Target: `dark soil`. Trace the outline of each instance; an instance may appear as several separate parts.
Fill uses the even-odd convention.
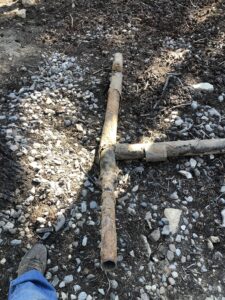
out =
[[[119,120],[118,140],[135,143],[148,140],[165,141],[179,139],[165,120],[176,106],[180,116],[192,114],[191,108],[184,106],[194,100],[205,105],[213,105],[224,115],[224,104],[217,101],[218,95],[224,91],[225,81],[225,19],[224,15],[225,5],[222,0],[184,0],[134,1],[130,0],[92,1],[76,0],[72,9],[70,1],[40,1],[36,6],[27,8],[27,18],[0,16],[0,40],[9,33],[20,45],[19,54],[24,47],[28,53],[11,61],[5,61],[0,71],[1,89],[1,106],[6,110],[4,94],[8,91],[13,91],[29,80],[33,70],[37,70],[41,57],[41,52],[50,52],[57,51],[77,57],[84,67],[88,66],[91,74],[97,74],[101,82],[98,91],[93,91],[101,101],[100,105],[102,118],[99,122],[102,127],[111,65],[112,54],[118,51],[123,53],[125,61],[123,91]],[[153,164],[144,164],[140,162],[119,163],[120,170],[119,198],[129,193],[130,202],[136,196],[138,213],[133,217],[126,212],[128,204],[122,209],[117,209],[117,222],[119,255],[123,257],[113,275],[119,283],[117,293],[120,299],[138,299],[140,295],[140,267],[148,264],[140,238],[141,233],[149,237],[149,229],[144,218],[147,210],[153,204],[158,206],[157,213],[163,217],[163,203],[174,190],[174,179],[181,179],[177,172],[177,164],[185,164],[186,159],[175,159],[168,162]],[[95,299],[110,299],[109,280],[112,276],[95,267],[95,258],[99,259],[100,227],[100,213],[90,213],[99,226],[83,226],[80,236],[75,236],[73,231],[62,231],[46,240],[46,245],[53,245],[50,255],[52,266],[59,265],[59,276],[65,274],[75,274],[76,281],[87,293],[92,294],[102,287],[106,292],[105,297],[98,293]],[[211,172],[190,181],[182,179],[180,187],[180,193],[184,196],[186,191],[190,192],[195,199],[190,208],[202,212],[207,208],[210,213],[193,225],[193,231],[201,236],[204,242],[211,235],[220,236],[221,241],[215,248],[225,256],[225,242],[224,229],[215,224],[215,220],[220,218],[221,206],[212,200],[219,196],[219,189],[224,180],[224,168],[225,160],[223,156],[217,156],[212,161],[209,157],[204,158],[206,169]],[[191,259],[179,269],[180,275],[174,288],[169,288],[164,296],[157,296],[153,299],[204,299],[212,295],[221,299],[225,292],[224,287],[221,293],[208,289],[209,285],[216,286],[219,282],[224,286],[225,278],[223,263],[213,260],[213,254],[208,251],[207,244],[203,242],[204,255],[212,263],[206,273],[202,275],[202,286],[196,279],[197,275],[191,272],[191,265],[199,254],[194,253],[188,240],[183,255],[191,254]],[[26,196],[26,191],[31,184],[31,174],[21,166],[20,161],[10,152],[2,139],[0,143],[0,209],[13,207],[13,199],[18,187]],[[9,279],[16,276],[16,268],[23,253],[21,249],[16,250],[6,243],[0,246],[0,254],[8,259],[4,269],[0,264],[1,294],[2,300],[7,298]],[[187,86],[196,82],[209,82],[215,86],[214,92],[208,95],[202,94],[192,94]],[[95,191],[87,196],[86,202],[95,200],[100,204],[100,191],[97,186]],[[155,278],[146,268],[144,272],[146,283],[151,285],[161,279]],[[165,242],[163,237],[159,243],[151,245],[154,257],[160,252]],[[80,244],[81,238],[84,234],[89,236],[89,247],[84,248]],[[176,73],[179,80],[172,78],[163,92],[168,73]],[[165,46],[165,37],[169,37],[175,41],[173,48]],[[98,178],[98,166],[94,165],[88,174]],[[74,250],[66,247],[73,241],[77,241],[80,245]],[[77,273],[76,256],[81,259],[82,271]],[[120,266],[124,261],[130,268],[131,275]],[[179,49],[183,59],[177,59],[172,52]],[[135,196],[131,190],[138,183],[139,191]],[[86,278],[89,273],[96,275],[92,282]],[[142,173],[137,173],[135,168],[142,165],[144,169]],[[147,209],[140,206],[143,199],[148,203]],[[91,141],[91,147],[97,149],[98,145],[96,141]],[[191,54],[182,52],[190,46]],[[68,265],[68,254],[72,255],[73,259]],[[72,285],[68,285],[68,292],[73,293]],[[23,8],[19,0],[14,6]],[[126,173],[130,174],[128,180],[123,180]],[[160,217],[152,227],[157,228]],[[215,274],[210,272],[213,265],[216,270]],[[10,10],[3,5],[0,11]],[[73,129],[66,129],[69,137]],[[193,131],[192,138],[200,138]],[[135,258],[129,254],[133,249]],[[190,136],[183,136],[182,139],[190,139]],[[74,139],[74,143],[80,143],[79,139]],[[85,78],[84,87],[89,81]],[[6,59],[3,53],[0,57]]]

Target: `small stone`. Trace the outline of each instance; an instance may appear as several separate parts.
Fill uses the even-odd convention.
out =
[[[170,261],[174,260],[174,253],[172,251],[168,250],[167,253],[167,259]]]
[[[185,256],[182,256],[181,258],[181,262],[184,263],[186,263],[187,260]]]
[[[209,112],[209,115],[213,117],[214,116],[221,118],[221,114],[214,108],[210,108],[212,109],[209,109],[208,114]]]
[[[146,293],[142,293],[141,296],[141,300],[149,300],[150,299],[148,295]]]
[[[22,0],[22,4],[26,7],[31,6],[35,6],[33,5],[37,4],[37,1],[35,0]]]
[[[14,11],[17,16],[22,18],[25,19],[26,17],[26,9],[18,9]]]
[[[77,131],[82,132],[84,131],[82,125],[80,124],[76,124],[76,127]]]
[[[198,219],[199,217],[199,212],[195,211],[192,215],[195,219]]]
[[[0,262],[1,265],[4,265],[6,263],[6,259],[4,257]]]
[[[213,130],[209,124],[208,123],[205,127],[206,131],[209,132],[213,132]]]
[[[61,299],[63,300],[67,300],[68,299],[68,295],[66,293],[62,292],[61,293]]]
[[[16,246],[21,245],[22,241],[20,240],[15,239],[10,242],[10,243],[12,246]]]
[[[64,119],[64,125],[67,127],[71,126],[72,124],[71,120],[66,119],[65,121]]]
[[[225,193],[225,186],[222,186],[220,190],[221,193]]]
[[[118,282],[115,280],[111,280],[110,282],[111,286],[113,289],[117,289],[118,287]]]
[[[98,289],[98,292],[104,296],[105,294],[104,289]]]
[[[6,225],[3,226],[3,229],[6,231],[10,230],[14,228],[14,224],[10,222],[7,222]]]
[[[178,278],[178,273],[175,271],[174,270],[171,274],[174,279]]]
[[[164,287],[162,286],[161,285],[159,292],[160,292],[160,296],[161,295],[165,294],[166,291]]]
[[[181,216],[182,211],[179,209],[170,208],[166,208],[164,211],[164,214],[167,219],[169,222],[169,227],[172,234],[176,233],[179,227],[179,224]]]
[[[197,164],[197,161],[195,159],[191,158],[190,161],[190,165],[193,170],[196,166]]]
[[[39,223],[44,224],[46,223],[46,219],[42,217],[38,217],[37,220]]]
[[[151,220],[152,218],[151,212],[149,210],[145,215],[145,220]]]
[[[221,212],[222,220],[222,222],[221,227],[225,227],[225,210],[224,208]]]
[[[63,214],[58,216],[56,224],[54,225],[55,229],[56,233],[57,232],[61,229],[62,229],[66,221],[66,219],[64,215]]]
[[[119,297],[113,293],[111,291],[110,296],[110,300],[119,300]],[[223,299],[222,298],[222,300],[223,300]]]
[[[52,278],[52,273],[51,272],[47,272],[45,276],[47,280],[51,280]]]
[[[86,292],[81,292],[80,294],[79,292],[78,299],[79,300],[86,300],[87,296]]]
[[[133,187],[132,192],[137,192],[139,188],[139,185],[137,185]]]
[[[213,256],[213,259],[218,261],[222,261],[223,260],[224,262],[223,255],[221,252],[217,251],[216,251]]]
[[[75,215],[77,220],[80,220],[82,218],[82,214],[80,213],[76,213]]]
[[[212,251],[214,248],[212,241],[209,239],[208,238],[207,243],[208,249]]]
[[[136,213],[135,209],[134,209],[130,207],[128,207],[127,210],[128,214],[132,215],[133,216],[137,215],[136,214]]]
[[[87,236],[84,236],[82,241],[82,245],[84,248],[87,244],[88,239]]]
[[[94,209],[93,210],[97,208],[97,202],[95,201],[91,201],[90,204],[90,209]]]
[[[162,230],[162,235],[169,235],[171,231],[170,226],[169,225],[165,225]]]
[[[183,231],[186,230],[186,225],[182,225],[181,228]]]
[[[224,96],[222,95],[221,95],[218,97],[218,101],[221,102],[225,101],[224,100]]]
[[[190,203],[193,202],[193,197],[191,196],[187,196],[189,197],[185,197],[185,200]]]
[[[66,285],[64,281],[62,281],[61,283],[60,281],[59,288],[62,288],[66,286],[64,285]]]
[[[19,147],[18,146],[14,144],[15,145],[10,145],[10,147],[9,147],[11,151],[15,152],[16,151],[17,151]]]
[[[81,212],[84,213],[87,211],[87,205],[85,201],[84,200],[81,204]]]
[[[87,196],[88,192],[88,190],[86,189],[82,189],[82,192],[81,190],[82,197],[86,198],[85,197]]]
[[[154,230],[150,235],[151,240],[157,242],[160,238],[161,236],[159,228],[158,228]]]
[[[194,169],[194,173],[196,177],[199,177],[201,174],[199,170],[198,169]]]
[[[174,192],[170,195],[170,199],[174,200],[178,200],[179,198],[176,190],[175,192]]]
[[[87,187],[88,187],[92,186],[92,183],[88,180],[87,179],[84,183],[84,186]]]
[[[175,282],[174,278],[170,277],[168,279],[169,284],[173,286],[173,284],[174,286],[176,282]]]
[[[188,179],[194,178],[193,177],[191,173],[184,170],[181,170],[177,172],[179,172],[179,173]]]
[[[151,289],[154,293],[157,289],[157,286],[156,285],[153,285],[152,284]]]
[[[201,82],[203,83],[200,83],[192,85],[192,87],[196,90],[209,92],[213,92],[214,90],[214,86],[212,84],[205,82]]]
[[[78,285],[74,285],[73,288],[75,293],[76,293],[81,290],[81,287]]]
[[[73,282],[74,278],[73,280],[73,275],[68,275],[64,277],[63,281],[67,284],[68,284],[72,282]]]
[[[183,120],[180,118],[176,120],[175,123],[176,126],[179,126],[183,124]]]
[[[56,274],[53,278],[53,281],[51,282],[54,287],[56,287],[58,285],[59,281],[59,279],[57,275]]]
[[[213,244],[220,243],[220,238],[217,236],[210,236],[210,238],[209,238]]]
[[[201,268],[201,272],[204,273],[208,271],[208,270],[204,264]]]
[[[143,208],[147,208],[147,203],[145,202],[141,202],[141,207]]]
[[[169,247],[170,251],[174,252],[175,254],[176,250],[176,246],[174,244],[170,244]]]
[[[179,257],[181,254],[181,250],[180,249],[176,249],[176,255]]]
[[[198,108],[198,104],[197,101],[193,101],[191,104],[192,109],[195,110]]]

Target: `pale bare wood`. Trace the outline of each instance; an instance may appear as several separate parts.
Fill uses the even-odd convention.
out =
[[[199,140],[194,140],[183,141],[161,142],[157,143],[135,144],[117,144],[115,152],[117,160],[127,160],[144,159],[147,161],[165,161],[168,157],[186,156],[203,155],[212,154],[225,153],[225,139],[217,139]]]
[[[117,260],[117,239],[115,217],[115,206],[116,202],[115,191],[118,171],[117,170],[115,155],[115,150],[117,131],[118,117],[119,105],[122,88],[122,77],[123,61],[122,54],[117,53],[114,58],[112,69],[113,73],[111,79],[108,95],[107,107],[100,145],[99,155],[100,165],[100,177],[102,192],[102,211],[101,234],[101,261],[104,269],[112,269],[116,266]]]

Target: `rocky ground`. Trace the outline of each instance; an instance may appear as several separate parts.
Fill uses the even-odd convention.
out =
[[[24,253],[38,240],[48,247],[49,255],[46,277],[56,288],[59,298],[73,300],[112,299],[225,299],[225,274],[223,264],[225,253],[225,200],[224,155],[218,155],[172,159],[164,163],[147,164],[143,162],[118,162],[120,170],[117,195],[118,268],[108,274],[101,269],[99,252],[101,208],[98,164],[96,158],[105,110],[112,56],[117,51],[123,52],[125,61],[123,91],[119,120],[118,141],[132,143],[137,142],[221,138],[225,138],[225,79],[224,66],[225,32],[224,1],[203,0],[117,1],[64,1],[58,0],[53,3],[42,1],[0,1],[0,55],[1,59],[0,116],[0,290],[2,299],[6,299],[9,281],[15,277],[18,264]],[[201,86],[195,85],[204,82],[209,84]]]

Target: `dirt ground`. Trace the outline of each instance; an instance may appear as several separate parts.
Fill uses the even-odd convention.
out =
[[[56,289],[61,299],[225,299],[225,274],[223,263],[225,256],[225,234],[222,225],[221,212],[225,205],[222,188],[225,184],[224,171],[224,155],[196,157],[197,171],[190,168],[190,158],[179,158],[160,163],[149,164],[142,162],[119,162],[117,221],[118,243],[118,268],[110,273],[103,272],[100,265],[100,189],[98,180],[99,170],[95,159],[104,118],[112,57],[115,52],[122,52],[124,56],[124,78],[119,120],[118,141],[130,143],[152,141],[183,140],[201,138],[225,137],[225,115],[224,102],[218,100],[225,91],[225,3],[221,0],[182,0],[136,1],[128,0],[94,1],[74,0],[37,1],[34,5],[25,7],[21,1],[0,0],[0,210],[0,272],[0,290],[2,299],[7,299],[9,281],[16,277],[17,266],[24,252],[35,242],[42,239],[37,230],[43,217],[47,219],[44,227],[54,224],[60,210],[66,217],[65,226],[42,241],[49,249],[48,279],[52,281],[57,276],[61,283],[66,275],[73,274],[74,280],[64,286],[57,283]],[[37,89],[42,98],[38,105],[19,107],[9,93],[17,93],[23,87],[32,86],[35,80],[43,87],[49,79],[50,65],[55,63],[53,54],[58,52],[56,60],[60,60],[62,65],[73,56],[77,67],[76,95],[72,92],[51,90],[62,99],[46,102],[39,85]],[[165,222],[164,209],[170,207],[182,210],[181,227],[175,236],[160,235],[159,241],[151,241],[151,232],[158,228],[162,231]],[[6,120],[13,110],[23,121],[15,121],[17,128],[21,129],[26,140],[28,154],[12,150],[6,135],[10,123]],[[52,196],[37,179],[40,174],[47,180],[57,182],[62,189],[71,180],[69,192]],[[212,93],[195,91],[189,87],[197,82],[208,82],[215,87]],[[172,121],[174,116],[179,117],[192,126],[183,132]],[[46,138],[50,131],[56,136],[51,139],[61,141],[60,153]],[[147,256],[141,235],[147,236],[152,251],[151,256]],[[47,166],[44,174],[29,165],[34,161]],[[24,122],[32,122],[31,117],[40,122],[29,131],[24,129]],[[88,90],[98,102],[90,103],[88,96],[80,99],[79,92],[84,95]],[[26,9],[26,18],[21,18],[15,13],[17,9]],[[174,259],[168,258],[168,250],[175,245],[176,250]],[[178,170],[185,170],[192,173],[192,179],[186,179]],[[213,131],[199,129],[201,124],[207,126],[208,122]],[[25,220],[21,221],[14,215],[21,210]],[[213,107],[221,116],[213,116],[208,111]],[[4,229],[7,222],[12,222],[15,228]],[[85,292],[90,298],[78,298],[81,291]],[[65,121],[73,117],[77,120],[67,126]],[[218,238],[212,247],[209,241],[212,236]],[[92,201],[97,203],[96,209],[88,209]],[[21,240],[21,244],[12,246],[13,239]],[[193,101],[199,104],[199,108],[194,110],[192,105]],[[55,166],[47,162],[55,157]],[[146,221],[148,213],[151,213],[150,224]],[[44,74],[41,79],[34,79],[39,73]],[[28,204],[27,199],[32,196],[35,200]],[[178,198],[170,197],[176,191]],[[185,200],[190,195],[194,201]],[[33,152],[36,142],[38,151]],[[88,239],[87,246],[84,242],[84,237]],[[76,124],[83,125],[82,131]],[[51,270],[58,265],[58,271]],[[77,291],[75,285],[81,286]],[[170,74],[170,80],[165,84]]]

